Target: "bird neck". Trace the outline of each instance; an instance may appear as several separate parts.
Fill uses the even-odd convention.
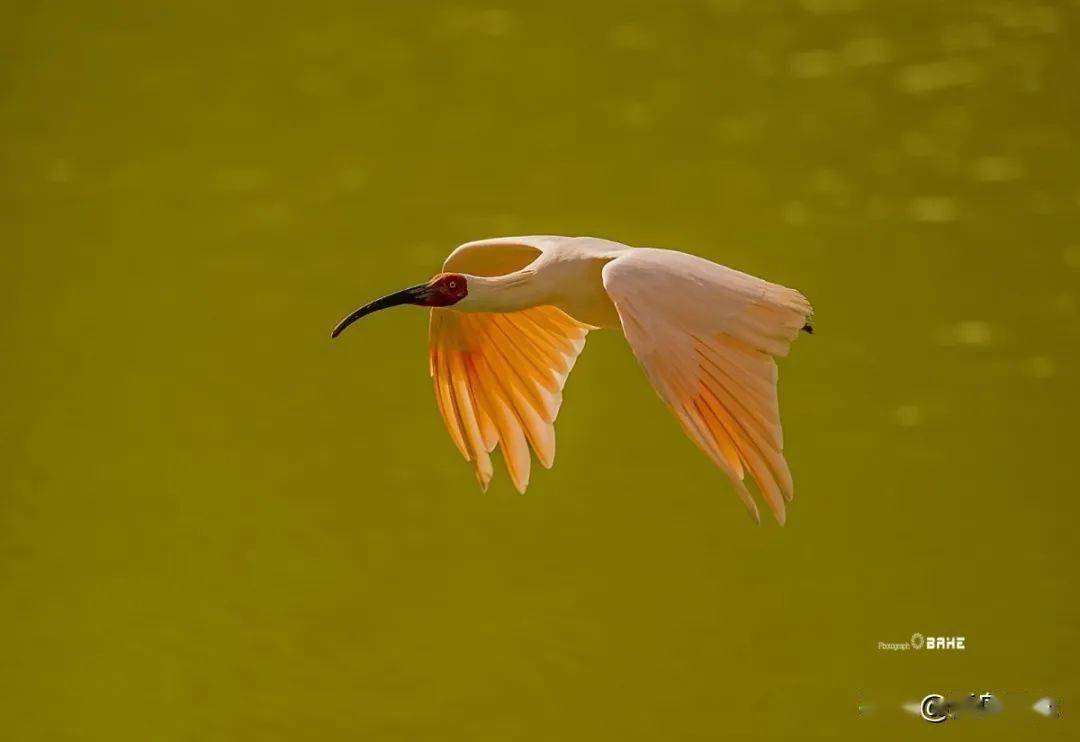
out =
[[[464,311],[483,312],[512,312],[532,307],[544,303],[545,295],[543,288],[537,280],[537,271],[527,268],[500,276],[482,276],[466,275],[468,295],[454,307]]]

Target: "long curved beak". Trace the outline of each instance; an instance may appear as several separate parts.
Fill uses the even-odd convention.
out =
[[[420,284],[377,299],[357,309],[341,320],[333,330],[330,338],[335,338],[349,326],[356,321],[372,313],[391,307],[404,304],[425,305],[430,295],[430,287],[426,284]]]

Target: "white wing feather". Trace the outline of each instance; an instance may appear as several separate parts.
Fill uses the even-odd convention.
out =
[[[798,292],[719,265],[705,259],[673,251],[642,248],[625,253],[608,263],[603,270],[604,287],[619,313],[625,335],[640,364],[689,437],[732,480],[738,494],[755,519],[759,519],[757,507],[742,479],[748,470],[778,522],[785,521],[785,503],[794,495],[791,475],[783,453],[783,441],[776,390],[777,368],[773,356],[784,356],[813,311],[805,298]]]

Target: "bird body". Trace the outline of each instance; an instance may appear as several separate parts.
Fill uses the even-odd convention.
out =
[[[481,271],[469,280],[469,294],[454,307],[459,311],[510,312],[545,305],[555,306],[579,321],[597,328],[615,328],[619,326],[618,315],[603,286],[602,271],[606,264],[624,252],[633,249],[620,243],[596,238],[541,237],[503,238],[466,243],[455,250],[444,263],[443,270],[468,274],[470,269]],[[509,262],[510,254],[500,260],[493,254],[503,251],[506,239],[526,239],[533,250],[513,250],[514,262]],[[487,276],[489,271],[501,271],[520,262],[526,263],[518,269]]]
[[[431,307],[429,357],[437,404],[453,442],[475,468],[478,481],[485,490],[494,474],[490,453],[500,446],[513,485],[523,493],[528,486],[532,450],[544,467],[552,466],[555,449],[554,423],[562,401],[563,387],[590,330],[604,328],[621,330],[643,369],[686,433],[729,478],[755,520],[758,508],[743,481],[748,471],[780,524],[794,488],[785,458],[776,392],[777,372],[774,356],[784,356],[800,330],[810,331],[811,306],[800,293],[686,253],[652,248],[639,248],[591,237],[525,236],[471,241],[454,250],[432,281],[377,300],[353,312],[334,329],[333,337],[362,315],[404,302]]]

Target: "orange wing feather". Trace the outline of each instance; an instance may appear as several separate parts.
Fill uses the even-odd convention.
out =
[[[465,458],[474,464],[478,481],[485,491],[494,472],[489,454],[499,445],[514,487],[523,494],[528,485],[531,467],[530,446],[543,466],[551,468],[555,452],[554,422],[559,411],[565,381],[584,345],[589,328],[552,306],[543,306],[512,313],[463,313],[448,309],[432,309],[430,318],[429,357],[437,405],[452,439]]]

